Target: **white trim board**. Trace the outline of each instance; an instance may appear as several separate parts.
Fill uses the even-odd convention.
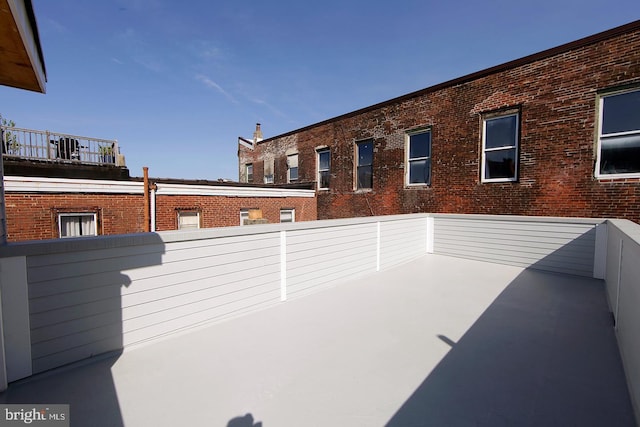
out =
[[[290,189],[284,188],[245,187],[219,186],[196,185],[182,184],[170,184],[156,183],[157,187],[156,195],[192,195],[215,196],[242,197],[296,197],[311,198],[315,197],[315,190]]]
[[[144,190],[144,186],[142,182],[103,180],[79,179],[59,178],[26,177],[16,176],[4,176],[5,193],[27,192],[48,193],[114,193],[143,194]]]
[[[104,180],[57,178],[27,177],[16,176],[4,176],[5,193],[33,192],[38,193],[98,193],[131,194],[144,194],[144,182]],[[315,190],[291,189],[281,188],[245,187],[181,184],[176,184],[156,183],[157,188],[156,195],[189,195],[212,196],[241,197],[294,197],[311,198],[315,197]]]

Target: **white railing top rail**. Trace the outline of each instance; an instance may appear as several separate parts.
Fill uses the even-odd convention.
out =
[[[286,231],[328,228],[369,223],[407,220],[432,217],[439,218],[480,219],[497,221],[504,220],[509,221],[518,218],[523,221],[556,222],[569,224],[592,223],[596,224],[606,222],[606,219],[585,218],[561,218],[528,216],[512,217],[497,215],[456,215],[442,214],[417,213],[407,214],[310,221],[229,227],[222,227],[192,230],[164,231],[156,233],[139,233],[124,235],[109,235],[67,239],[58,239],[18,242],[0,246],[0,257],[32,255],[47,253],[57,253],[78,250],[86,250],[143,245],[160,242],[164,244],[174,242],[202,240],[244,235],[255,235]]]
[[[23,159],[61,163],[123,166],[117,140],[102,139],[56,132],[28,129],[9,126],[1,126],[2,140],[2,153],[5,158]]]

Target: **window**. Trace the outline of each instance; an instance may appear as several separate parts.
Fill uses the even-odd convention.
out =
[[[614,175],[627,177],[631,176],[640,177],[640,89],[631,91],[621,92],[602,96],[600,100],[598,139],[598,153],[596,165],[596,176],[603,177],[610,177]]]
[[[274,160],[275,159],[271,158],[269,159],[265,159],[264,164],[264,183],[267,184],[272,184],[274,181]]]
[[[58,215],[59,235],[62,238],[88,236],[93,236],[97,235],[96,217],[96,213],[61,213]]]
[[[295,209],[291,208],[284,208],[280,210],[280,222],[282,223],[295,222]]]
[[[292,182],[298,180],[298,154],[295,154],[287,156],[287,168],[288,166],[287,175],[287,182]]]
[[[317,180],[319,190],[320,189],[328,189],[330,182],[330,152],[328,148],[317,150],[318,177]]]
[[[253,164],[247,164],[245,165],[246,171],[245,169],[246,182],[248,183],[253,182]]]
[[[357,143],[357,189],[371,189],[373,182],[373,140],[368,140]]]
[[[494,182],[517,181],[517,152],[519,128],[519,113],[514,113],[496,117],[486,118],[483,121],[483,147],[482,182]]]
[[[197,211],[189,210],[189,211],[186,210],[182,211],[178,211],[177,214],[178,226],[178,230],[191,229],[196,229],[200,228],[200,213]]]
[[[407,155],[406,178],[407,185],[421,185],[430,184],[431,160],[431,133],[429,130],[412,133],[407,135],[407,146],[406,151]]]
[[[245,225],[245,220],[248,220],[249,218],[249,209],[244,208],[240,210],[240,226]]]

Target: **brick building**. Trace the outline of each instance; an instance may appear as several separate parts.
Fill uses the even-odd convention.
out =
[[[225,182],[149,179],[149,198],[145,200],[145,180],[138,178],[120,180],[11,176],[5,176],[5,194],[8,238],[9,242],[89,235],[109,235],[153,231],[234,226],[243,225],[254,213],[267,223],[315,220],[317,216],[314,189],[305,189],[303,185],[284,187],[268,187]]]
[[[318,191],[318,219],[418,212],[467,213],[627,218],[640,223],[640,20],[620,27],[440,84],[271,138],[239,139],[239,179],[244,182],[313,183]]]
[[[317,219],[315,191],[312,184],[258,185],[221,181],[147,178],[132,178],[116,141],[5,126],[0,126],[3,156],[7,241],[34,240],[91,235],[106,235],[169,230],[234,226],[250,223],[270,223],[313,220]]]

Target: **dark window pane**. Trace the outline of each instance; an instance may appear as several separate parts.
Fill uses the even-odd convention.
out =
[[[289,170],[289,177],[290,181],[293,181],[298,179],[298,167],[291,167]]]
[[[247,164],[246,169],[247,176],[247,180],[248,182],[252,182],[253,180],[253,165],[251,164]]]
[[[429,132],[426,132],[418,134],[410,135],[409,140],[409,159],[425,157],[430,157],[431,133]]]
[[[491,119],[487,119],[485,123],[485,148],[487,149],[503,147],[516,146],[517,115],[513,115],[511,116],[502,117]]]
[[[372,177],[373,175],[372,166],[359,166],[357,170],[357,188],[360,189],[372,188]]]
[[[319,169],[322,170],[329,170],[330,164],[330,152],[328,151],[323,151],[319,152]]]
[[[485,179],[508,178],[515,178],[515,149],[509,149],[507,150],[501,150],[489,152],[486,153],[485,174]]]
[[[427,184],[429,183],[430,167],[430,160],[425,160],[414,161],[410,162],[409,179],[409,184],[415,184],[420,183]]]
[[[373,141],[362,142],[357,144],[358,150],[358,166],[363,166],[372,165],[373,161]]]
[[[623,132],[636,130],[640,130],[640,91],[608,96],[603,99],[603,114],[602,133],[605,134]]]
[[[321,171],[319,175],[320,175],[320,188],[329,188],[330,180],[330,172],[328,171]]]
[[[640,173],[640,135],[627,135],[627,136],[608,138],[602,138],[601,143],[600,174]]]

